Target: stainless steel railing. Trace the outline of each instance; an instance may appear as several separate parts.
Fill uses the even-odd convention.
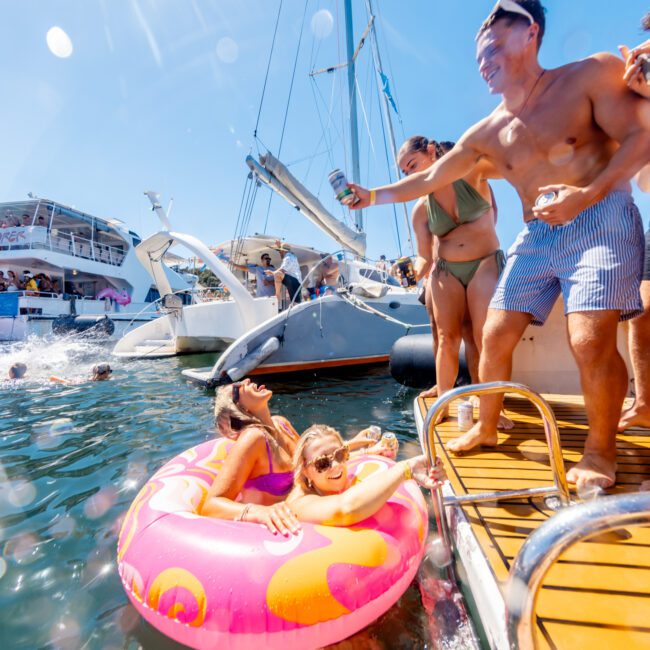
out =
[[[468,395],[486,395],[508,393],[522,396],[530,400],[536,407],[542,419],[549,452],[549,457],[554,482],[552,486],[480,493],[468,495],[443,497],[441,488],[437,488],[432,494],[435,519],[443,541],[448,550],[451,551],[451,542],[444,507],[448,505],[454,505],[540,496],[558,495],[561,507],[571,503],[562,454],[558,427],[551,407],[541,396],[524,385],[511,382],[499,381],[487,383],[460,387],[451,390],[439,397],[429,410],[424,422],[422,446],[430,464],[435,463],[435,424],[440,414],[450,402]]]
[[[597,535],[627,526],[650,524],[650,491],[603,497],[564,510],[556,514],[528,537],[515,559],[510,571],[510,576],[506,588],[506,606],[508,635],[511,649],[528,649],[537,647],[534,629],[535,606],[542,582],[548,571],[561,554],[574,544],[590,539]]]

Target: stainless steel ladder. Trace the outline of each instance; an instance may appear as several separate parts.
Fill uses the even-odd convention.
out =
[[[506,587],[506,607],[508,638],[511,648],[528,650],[537,647],[534,625],[535,607],[541,584],[548,571],[561,554],[571,546],[600,534],[628,526],[650,524],[650,492],[639,492],[598,498],[562,511],[550,518],[528,537],[514,560]]]
[[[549,457],[554,481],[552,486],[480,493],[468,495],[443,497],[441,486],[432,492],[433,505],[436,521],[441,538],[448,552],[451,552],[451,540],[444,508],[449,505],[471,504],[489,501],[506,500],[540,496],[557,496],[562,507],[570,505],[570,497],[561,449],[559,431],[554,414],[549,404],[539,395],[524,385],[512,382],[499,381],[459,387],[448,391],[436,400],[428,412],[423,425],[422,445],[431,467],[434,463],[436,456],[435,447],[436,437],[435,424],[439,415],[452,401],[470,395],[489,395],[507,393],[518,395],[528,399],[535,405],[542,419],[549,452]]]

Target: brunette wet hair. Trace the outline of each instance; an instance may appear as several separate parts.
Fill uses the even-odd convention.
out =
[[[304,474],[305,461],[304,452],[308,444],[318,439],[325,437],[331,437],[336,439],[342,447],[345,444],[340,433],[332,427],[322,424],[314,424],[304,431],[296,447],[293,458],[294,486],[298,486],[306,493],[312,493],[313,489]]]
[[[529,13],[539,28],[537,40],[537,47],[538,51],[541,46],[545,32],[546,16],[545,18],[546,10],[539,0],[516,0],[514,1]],[[478,39],[483,33],[497,22],[504,19],[509,21],[509,25],[519,22],[527,26],[530,25],[529,20],[524,16],[518,13],[512,12],[499,8],[496,12],[491,13],[481,26],[476,37]]]
[[[644,17],[641,22],[642,28],[646,31],[650,31],[650,12],[648,12]]]
[[[223,436],[233,439],[237,439],[244,429],[250,426],[257,426],[267,430],[267,427],[257,418],[247,412],[233,401],[233,385],[221,386],[217,391],[215,398],[214,417],[214,423],[215,427]]]
[[[436,154],[436,158],[440,158],[446,153],[452,149],[455,143],[448,141],[437,141],[433,139],[429,139],[421,135],[417,135],[409,138],[400,146],[399,156],[421,152],[426,154],[429,150],[429,146],[432,145]]]

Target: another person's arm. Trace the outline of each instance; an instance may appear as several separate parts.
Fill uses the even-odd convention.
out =
[[[299,521],[338,526],[350,526],[373,515],[385,504],[401,483],[412,477],[422,486],[432,489],[446,478],[444,470],[440,464],[428,472],[425,456],[420,456],[398,463],[387,470],[373,474],[365,480],[354,485],[341,494],[324,496],[312,495],[300,495],[293,499],[289,498],[289,504]]]
[[[348,184],[359,200],[348,207],[354,210],[365,208],[370,206],[390,203],[405,202],[424,196],[436,191],[469,174],[476,165],[482,158],[481,152],[477,149],[478,138],[483,122],[480,122],[465,133],[451,151],[443,156],[428,169],[424,171],[412,174],[392,184],[370,190],[355,184]]]
[[[416,240],[417,256],[414,265],[414,271],[416,282],[427,276],[431,268],[433,256],[433,236],[429,228],[427,210],[424,202],[419,202],[414,207],[412,213],[412,220],[413,228]]]
[[[642,69],[642,60],[641,55],[650,56],[650,39],[644,43],[630,50],[625,46],[620,46],[619,48],[624,58],[626,63],[624,79],[630,89],[642,96],[646,98],[650,98],[650,85]]]

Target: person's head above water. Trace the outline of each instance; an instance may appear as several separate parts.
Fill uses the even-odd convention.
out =
[[[644,17],[642,20],[642,28],[646,31],[650,31],[650,12],[648,12]]]
[[[539,0],[499,0],[488,17],[481,26],[477,35],[477,61],[479,65],[479,71],[492,93],[502,93],[509,83],[517,82],[520,76],[526,72],[532,64],[537,64],[537,53],[541,45],[545,31],[545,9]]]
[[[109,379],[109,378],[112,373],[112,369],[108,363],[105,362],[94,365],[92,369],[92,381],[101,381]]]
[[[397,160],[399,167],[406,176],[427,169],[438,159],[453,148],[454,143],[449,141],[440,141],[430,140],[420,134],[409,138],[402,145],[398,153]]]
[[[17,362],[12,365],[9,369],[8,375],[10,379],[19,379],[23,378],[26,373],[27,369],[27,365],[21,362]]]
[[[262,422],[256,414],[262,409],[266,408],[273,393],[263,385],[259,386],[248,378],[230,385],[220,387],[217,391],[215,399],[214,418],[215,428],[225,437],[236,439],[246,427],[254,425],[262,426]]]
[[[302,435],[294,453],[294,484],[300,486],[304,493],[314,493],[322,495],[339,494],[346,490],[348,477],[347,470],[347,461],[349,457],[349,450],[337,429],[321,424],[315,424],[308,428]]]

